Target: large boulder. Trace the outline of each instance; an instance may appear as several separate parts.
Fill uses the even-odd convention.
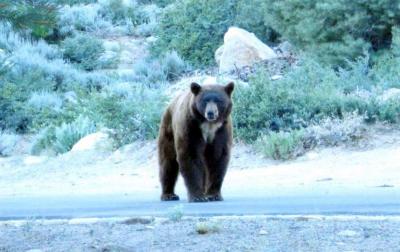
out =
[[[238,68],[238,69],[242,68],[246,66],[250,66],[257,62],[275,58],[277,57],[276,53],[272,49],[262,42],[252,33],[247,32],[246,30],[235,27],[230,27],[224,36],[224,44],[216,50],[215,55],[216,62],[219,66],[219,72],[231,72]]]
[[[93,133],[86,136],[81,139],[72,147],[71,151],[75,152],[78,151],[111,151],[113,148],[113,142],[108,133],[104,131],[100,131],[100,132]]]

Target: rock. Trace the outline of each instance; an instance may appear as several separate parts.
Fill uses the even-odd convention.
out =
[[[281,43],[276,47],[275,46],[274,51],[283,56],[288,56],[294,54],[294,49],[292,45],[287,41],[285,41]]]
[[[279,74],[271,76],[271,80],[278,80],[282,78],[283,78],[283,76]]]
[[[23,163],[28,166],[42,163],[46,161],[47,159],[47,157],[43,156],[28,156],[23,159]]]
[[[104,39],[103,44],[105,51],[110,51],[117,52],[121,50],[119,43],[116,41],[109,40],[105,40]]]
[[[259,235],[267,235],[268,233],[268,232],[264,230],[260,230],[259,233]]]
[[[64,99],[69,102],[75,104],[77,103],[77,96],[75,92],[73,91],[69,91],[65,93],[64,94]]]
[[[86,136],[79,140],[73,147],[71,151],[75,152],[76,151],[86,151],[90,150],[103,151],[111,151],[113,148],[113,142],[107,133],[103,131],[100,131]]]
[[[350,237],[359,236],[359,233],[353,230],[345,230],[341,231],[337,234],[340,236]]]
[[[215,53],[215,57],[216,61],[219,66],[219,72],[229,72],[233,71],[237,68],[242,68],[246,66],[250,66],[257,62],[272,59],[277,57],[274,51],[269,47],[263,43],[252,33],[250,33],[245,30],[235,27],[229,28],[224,37],[224,43],[221,47],[217,49]]]
[[[387,90],[386,89],[383,94],[378,97],[378,100],[382,102],[387,102],[391,100],[400,100],[400,89],[396,88],[391,88]]]

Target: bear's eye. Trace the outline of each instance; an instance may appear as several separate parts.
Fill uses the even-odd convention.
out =
[[[223,102],[223,100],[221,99],[216,98],[215,100],[214,98],[214,102],[217,104],[222,104]]]

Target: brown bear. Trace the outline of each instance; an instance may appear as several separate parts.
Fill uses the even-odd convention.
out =
[[[208,85],[202,86],[196,83],[192,83],[189,90],[176,97],[167,108],[162,119],[158,141],[158,149],[160,172],[160,179],[162,190],[161,201],[179,200],[179,196],[174,193],[174,189],[179,171],[181,173],[188,191],[188,202],[222,201],[221,189],[230,156],[232,141],[232,126],[231,117],[232,103],[231,96],[235,84],[231,82],[225,86],[219,85]]]

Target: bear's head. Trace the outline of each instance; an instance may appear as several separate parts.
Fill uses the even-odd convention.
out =
[[[234,84],[235,83],[231,82],[224,86],[220,85],[206,85],[202,86],[196,83],[191,83],[191,91],[194,96],[192,104],[192,110],[196,117],[202,121],[215,122],[221,122],[225,120],[231,113],[232,105],[231,95],[234,89]]]

